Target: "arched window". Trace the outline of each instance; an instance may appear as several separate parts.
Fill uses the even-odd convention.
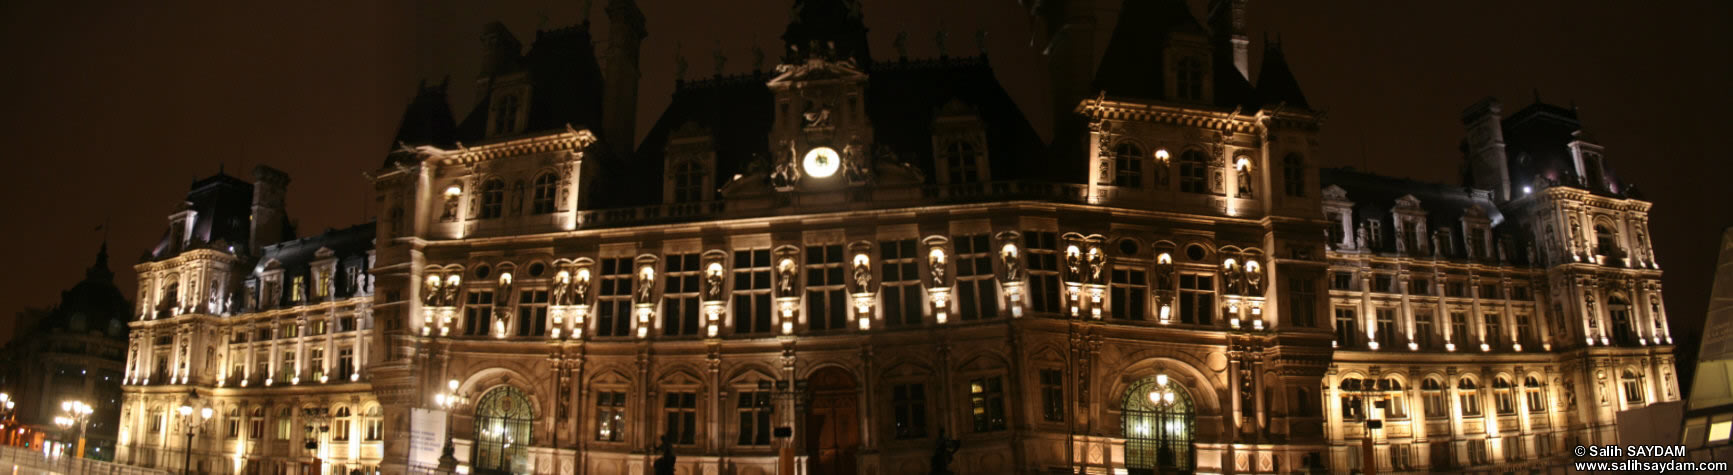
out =
[[[368,408],[364,414],[363,423],[364,441],[378,441],[382,440],[382,416],[380,406],[375,405]]]
[[[475,447],[471,460],[474,467],[479,470],[518,473],[529,473],[527,449],[533,442],[531,438],[531,425],[536,417],[528,396],[512,386],[505,386],[490,391],[481,398],[475,407]]]
[[[1302,157],[1297,154],[1288,154],[1283,161],[1283,172],[1285,193],[1289,196],[1294,197],[1305,197],[1305,166]]]
[[[162,298],[159,305],[161,309],[171,310],[177,307],[179,303],[178,286],[177,282],[171,282],[165,286],[162,294]]]
[[[263,440],[265,432],[265,408],[262,406],[258,406],[251,411],[247,437],[257,440]]]
[[[225,433],[227,438],[237,438],[240,433],[240,428],[243,420],[240,408],[239,406],[233,406],[225,413],[226,425],[227,429]]]
[[[1204,95],[1203,91],[1204,85],[1204,70],[1203,61],[1193,55],[1181,58],[1178,62],[1176,70],[1176,98],[1184,100],[1202,100]]]
[[[1122,430],[1125,439],[1125,465],[1135,473],[1187,471],[1194,467],[1193,439],[1195,431],[1193,401],[1183,386],[1161,375],[1135,382],[1123,396]]]
[[[1445,418],[1449,416],[1448,401],[1445,396],[1443,387],[1440,381],[1434,378],[1428,378],[1422,382],[1421,388],[1424,400],[1424,409],[1426,418]]]
[[[1339,385],[1341,414],[1343,419],[1359,420],[1365,417],[1364,391],[1373,389],[1367,381],[1355,378],[1343,379]]]
[[[283,407],[278,411],[276,440],[286,441],[291,439],[292,435],[293,415],[293,410],[289,407]]]
[[[1181,180],[1180,187],[1181,191],[1192,193],[1209,193],[1208,174],[1208,160],[1203,152],[1192,150],[1181,153],[1179,171]]]
[[[1632,371],[1628,369],[1623,371],[1621,377],[1623,390],[1626,402],[1632,404],[1641,404],[1645,402],[1646,398],[1642,386],[1641,378]]]
[[[948,184],[970,183],[980,181],[979,164],[979,154],[976,146],[972,142],[964,141],[952,142],[946,149],[945,154]]]
[[[1613,257],[1622,257],[1618,243],[1617,236],[1611,225],[1603,223],[1598,223],[1593,226],[1597,241],[1596,253],[1604,256]]]
[[[1482,411],[1479,401],[1477,384],[1471,379],[1465,377],[1459,381],[1458,387],[1460,403],[1462,407],[1462,414],[1465,416],[1480,416]]]
[[[532,202],[532,214],[544,214],[553,213],[556,209],[555,203],[557,179],[553,173],[545,173],[534,179]]]
[[[1114,186],[1125,187],[1138,187],[1142,186],[1143,166],[1144,160],[1142,150],[1134,144],[1128,143],[1121,143],[1115,148],[1114,155],[1115,173]]]
[[[672,175],[674,202],[679,203],[697,202],[705,199],[703,191],[703,170],[697,162],[688,160],[680,162],[676,165]]]
[[[1545,412],[1546,408],[1545,397],[1541,383],[1535,377],[1531,376],[1525,379],[1524,384],[1524,388],[1529,412],[1533,414]]]
[[[1387,378],[1380,381],[1378,389],[1385,392],[1386,402],[1387,406],[1385,412],[1385,416],[1391,418],[1407,418],[1406,405],[1406,400],[1401,382],[1393,378]]]
[[[1515,414],[1516,408],[1514,390],[1510,381],[1506,378],[1501,376],[1495,379],[1493,383],[1493,387],[1496,403],[1496,409],[1499,415]]]
[[[337,441],[346,441],[350,440],[351,434],[351,410],[347,407],[339,407],[334,413],[331,422],[332,426],[332,440]]]
[[[505,185],[503,181],[498,179],[489,179],[483,185],[481,189],[481,195],[480,218],[485,219],[498,218],[502,216],[504,199]]]

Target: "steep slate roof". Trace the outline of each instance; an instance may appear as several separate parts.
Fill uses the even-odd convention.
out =
[[[1603,156],[1601,164],[1606,184],[1585,183],[1585,177],[1577,176],[1575,158],[1569,147],[1569,143],[1582,137],[1581,126],[1576,110],[1540,102],[1537,96],[1535,102],[1502,120],[1511,182],[1516,186],[1530,186],[1538,190],[1550,183],[1557,183],[1586,188],[1597,194],[1609,196],[1627,196],[1629,190],[1618,180],[1610,161]]]
[[[1448,258],[1466,258],[1467,247],[1461,221],[1470,205],[1479,208],[1493,225],[1494,242],[1501,242],[1508,238],[1514,240],[1505,250],[1511,262],[1526,262],[1526,235],[1512,226],[1501,226],[1506,223],[1502,213],[1492,201],[1490,191],[1376,175],[1345,168],[1321,168],[1319,181],[1323,187],[1334,185],[1346,191],[1347,199],[1354,203],[1352,220],[1356,229],[1364,221],[1375,220],[1382,222],[1381,247],[1373,250],[1383,252],[1396,252],[1396,230],[1393,212],[1398,199],[1412,194],[1425,212],[1428,230],[1435,230],[1447,227],[1452,229],[1453,255],[1441,256]]]
[[[253,277],[273,265],[279,266],[283,271],[284,290],[279,306],[289,306],[290,290],[287,286],[294,276],[311,276],[311,262],[319,259],[316,253],[322,248],[330,248],[339,262],[332,278],[337,282],[334,298],[346,298],[352,296],[356,291],[341,279],[347,268],[355,267],[366,273],[366,254],[374,248],[375,223],[369,222],[338,230],[331,230],[321,234],[265,246],[263,251],[252,273]],[[307,281],[311,284],[313,278],[309,277]]]
[[[158,244],[147,253],[145,260],[157,260],[175,256],[186,250],[215,246],[223,247],[234,245],[244,249],[249,243],[251,209],[253,194],[252,184],[220,172],[215,175],[194,182],[191,186],[182,208],[196,211],[186,246],[174,239],[175,234],[172,229],[165,230]],[[288,230],[286,215],[284,225],[283,229]]]
[[[1182,0],[1125,0],[1117,23],[1097,69],[1092,90],[1105,91],[1108,96],[1156,100],[1166,100],[1166,58],[1164,53],[1173,34],[1192,35],[1199,41],[1207,42],[1211,36],[1193,15],[1189,6]],[[1254,89],[1232,64],[1217,60],[1212,69],[1215,105],[1230,108],[1238,106],[1249,110],[1257,108]]]
[[[1311,109],[1286,60],[1282,45],[1278,42],[1266,42],[1257,85],[1257,93],[1260,103],[1267,108],[1279,104],[1306,109]]]

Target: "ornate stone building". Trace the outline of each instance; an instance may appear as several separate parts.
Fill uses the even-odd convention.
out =
[[[227,250],[206,235],[174,233],[144,265],[121,444],[145,464],[177,447],[164,414],[194,392],[249,429],[195,440],[195,456],[213,470],[271,471],[299,462],[400,473],[437,470],[438,421],[449,420],[454,456],[470,473],[644,473],[667,442],[684,473],[774,474],[779,450],[791,448],[803,473],[923,473],[942,440],[961,439],[951,468],[962,473],[1035,473],[1056,470],[1249,473],[1360,467],[1366,437],[1384,470],[1417,471],[1563,462],[1565,443],[1612,443],[1616,411],[1679,398],[1643,201],[1616,178],[1571,111],[1538,104],[1506,117],[1494,101],[1466,112],[1466,184],[1423,184],[1319,167],[1321,114],[1308,104],[1278,45],[1268,45],[1255,84],[1249,74],[1243,0],[1212,1],[1205,27],[1180,0],[1126,1],[1098,62],[1092,30],[1101,26],[1095,1],[1032,3],[1038,46],[1052,54],[1053,99],[1063,111],[1052,143],[1044,143],[996,80],[986,51],[954,55],[941,33],[938,59],[909,59],[899,34],[895,59],[874,59],[856,0],[796,0],[778,64],[741,75],[682,79],[671,103],[637,147],[629,147],[638,45],[648,32],[632,0],[608,1],[609,43],[599,60],[587,24],[538,33],[528,50],[501,24],[485,28],[478,104],[459,122],[438,85],[419,90],[381,167],[369,173],[382,214],[379,223],[273,245],[286,178],[266,170],[250,188],[253,246]],[[446,416],[439,403],[454,382],[458,402]]]

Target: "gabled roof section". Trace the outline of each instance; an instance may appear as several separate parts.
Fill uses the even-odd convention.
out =
[[[1208,40],[1207,31],[1192,14],[1189,6],[1182,0],[1125,0],[1116,25],[1095,75],[1093,89],[1097,91],[1105,90],[1109,95],[1159,100],[1166,97],[1166,58],[1164,52],[1173,33],[1187,33],[1198,35],[1200,40]]]
[[[1257,93],[1264,107],[1273,107],[1279,104],[1284,104],[1288,107],[1296,107],[1309,110],[1310,107],[1285,57],[1282,45],[1279,40],[1273,42],[1266,40],[1257,86]]]
[[[183,242],[173,239],[176,235],[173,229],[167,229],[157,245],[145,256],[145,260],[159,260],[175,256],[187,250],[206,248],[225,248],[230,245],[247,246],[251,230],[251,208],[254,188],[252,184],[219,171],[216,175],[194,181],[185,199],[175,212],[193,211],[191,226]]]
[[[1492,201],[1491,191],[1450,185],[1383,176],[1357,171],[1350,168],[1322,168],[1320,172],[1320,182],[1325,188],[1336,187],[1344,191],[1347,200],[1353,202],[1353,221],[1357,229],[1361,222],[1372,220],[1382,221],[1382,246],[1374,251],[1391,252],[1396,250],[1396,228],[1392,212],[1405,200],[1418,200],[1419,209],[1425,212],[1428,230],[1451,228],[1455,254],[1442,256],[1448,258],[1467,257],[1461,223],[1464,217],[1485,218],[1492,223],[1495,242],[1508,238],[1516,240],[1515,245],[1505,250],[1511,262],[1526,262],[1525,236],[1520,230],[1506,229],[1502,224],[1506,222],[1502,213]]]
[[[782,37],[786,45],[788,56],[783,60],[787,63],[799,63],[807,56],[821,49],[829,50],[834,43],[834,56],[840,58],[853,58],[861,67],[869,67],[872,61],[867,42],[867,32],[859,0],[795,0],[791,8],[789,22]]]
[[[598,181],[596,185],[613,187],[596,196],[603,202],[596,203],[604,207],[654,203],[660,201],[666,148],[675,131],[687,127],[707,129],[716,158],[716,183],[720,186],[736,174],[745,174],[767,166],[769,135],[774,120],[773,97],[766,84],[770,77],[765,74],[753,73],[698,81],[684,81],[677,85],[673,99],[646,135],[632,160],[615,160],[603,162],[603,166],[617,173],[629,173],[632,179]]]
[[[946,105],[971,107],[977,114],[986,135],[989,166],[993,180],[1022,178],[1051,181],[1070,169],[1040,158],[1045,146],[1024,114],[998,81],[986,57],[950,58],[927,61],[904,61],[880,63],[871,73],[866,101],[867,113],[874,126],[875,144],[881,149],[889,148],[898,160],[916,166],[929,177],[935,176],[932,123]]]
[[[394,152],[407,148],[428,145],[441,148],[454,148],[456,138],[456,126],[452,110],[448,102],[447,89],[449,77],[435,85],[429,87],[424,80],[418,86],[418,92],[406,109],[397,132],[387,151]],[[393,165],[399,157],[388,156],[385,166]]]
[[[338,259],[334,279],[341,279],[347,269],[353,267],[364,273],[366,272],[366,255],[374,249],[375,223],[370,222],[342,229],[327,231],[321,234],[265,246],[252,272],[255,275],[271,266],[282,269],[285,283],[290,282],[292,277],[311,275],[311,262],[333,257]],[[336,296],[340,298],[352,296],[355,290],[340,282],[336,287]],[[279,306],[291,305],[289,291],[285,291]],[[321,255],[321,250],[327,250],[329,254]]]
[[[515,56],[515,39],[509,38],[509,32],[484,36],[484,41],[500,50],[483,56],[502,59],[483,59],[497,64],[485,68],[476,103],[457,126],[456,141],[474,145],[489,140],[486,132],[492,103],[491,90],[497,82],[506,80],[509,75],[523,73],[530,87],[526,122],[522,130],[524,135],[555,130],[562,130],[567,126],[601,132],[603,80],[588,22],[571,27],[539,31],[528,52],[519,57]],[[490,25],[490,31],[504,27]]]

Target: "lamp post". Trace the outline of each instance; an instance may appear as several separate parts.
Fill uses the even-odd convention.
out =
[[[0,445],[12,445],[16,437],[11,435],[6,429],[12,426],[15,404],[8,393],[0,392]]]
[[[319,472],[323,473],[326,460],[319,452],[320,448],[325,441],[324,439],[330,429],[331,414],[328,407],[305,408],[302,413],[306,422],[314,432],[309,435],[312,439],[305,441],[305,448],[310,451]]]
[[[79,432],[75,453],[77,458],[83,458],[83,451],[85,444],[85,432],[90,416],[93,412],[93,408],[84,402],[77,400],[70,400],[62,402],[62,410],[66,413],[65,417],[67,424],[62,429],[68,429],[72,426],[77,425]]]
[[[213,410],[208,406],[198,410],[199,416],[196,420],[193,416],[194,410],[192,404],[197,403],[198,397],[196,391],[191,393],[187,401],[177,409],[181,417],[182,430],[186,438],[183,459],[183,474],[190,474],[190,456],[193,438],[203,427],[205,422],[213,416]]]
[[[455,379],[448,381],[448,391],[434,396],[435,404],[446,412],[446,441],[439,462],[438,473],[455,473],[457,462],[454,455],[454,448],[452,440],[452,412],[457,408],[467,404],[468,398],[458,392],[459,382]]]

